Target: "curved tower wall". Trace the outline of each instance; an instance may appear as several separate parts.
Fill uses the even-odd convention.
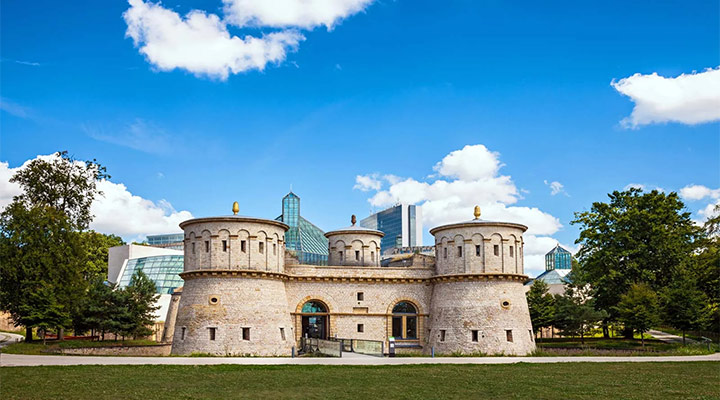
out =
[[[183,222],[181,226],[185,232],[185,260],[184,271],[181,275],[185,281],[178,309],[173,339],[172,354],[190,354],[196,352],[224,355],[255,355],[264,356],[289,355],[294,344],[293,328],[288,310],[284,280],[284,236],[287,226],[275,221],[241,217],[199,218]]]
[[[525,355],[536,349],[523,283],[528,278],[524,275],[522,234],[526,228],[518,224],[493,223],[476,220],[471,222],[444,226],[432,230],[436,243],[436,272],[430,310],[428,349],[433,346],[437,354],[457,352],[470,353]]]
[[[369,266],[380,267],[380,241],[382,237],[382,233],[369,231],[358,230],[356,231],[339,231],[329,232],[325,235],[329,238],[329,250],[328,265],[337,266]]]

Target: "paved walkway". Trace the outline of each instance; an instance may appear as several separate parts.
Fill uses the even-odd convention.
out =
[[[395,358],[365,357],[321,358],[242,358],[210,357],[206,358],[198,357],[111,357],[34,355],[0,354],[0,366],[29,366],[52,365],[58,366],[75,365],[202,365],[228,364],[249,365],[391,365],[414,364],[500,364],[525,363],[556,363],[579,362],[661,362],[720,361],[720,352],[711,355],[697,356],[650,356],[628,357],[477,357],[399,357]]]
[[[680,336],[656,330],[649,330],[647,333],[654,337],[654,338],[664,342],[671,343],[676,343],[683,344],[682,336]],[[689,344],[696,343],[696,341],[686,337],[686,343]]]

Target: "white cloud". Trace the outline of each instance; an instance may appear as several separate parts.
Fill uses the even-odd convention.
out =
[[[272,27],[296,27],[306,29],[312,29],[318,26],[326,26],[329,30],[341,20],[362,11],[375,0],[237,0],[223,0],[226,19],[237,26]]]
[[[353,188],[365,192],[372,190],[379,190],[382,186],[382,182],[377,179],[377,174],[372,174],[368,175],[356,175],[356,183]]]
[[[128,0],[131,6],[123,15],[128,26],[126,36],[131,37],[142,54],[146,56],[147,60],[161,70],[168,71],[177,68],[184,69],[198,75],[226,79],[230,73],[235,74],[254,69],[263,70],[268,63],[277,63],[285,60],[287,51],[294,51],[304,38],[301,34],[293,30],[284,30],[263,35],[262,37],[246,36],[242,38],[230,35],[225,24],[217,15],[195,10],[190,12],[183,18],[175,12],[156,4],[139,0]]]
[[[636,74],[618,81],[610,83],[618,92],[629,97],[635,104],[632,114],[621,122],[624,126],[633,128],[651,123],[678,122],[691,125],[720,120],[720,67],[713,69],[708,69],[700,73],[682,74],[680,76],[667,78],[654,73],[648,75]]]
[[[717,207],[720,207],[720,201],[716,201],[709,204],[705,207],[697,212],[703,218],[703,222],[712,217],[716,216],[720,211]]]
[[[567,192],[565,192],[564,187],[560,182],[556,181],[548,182],[547,180],[543,180],[545,185],[550,187],[552,196],[556,195],[560,193],[564,193],[567,197]]]
[[[711,189],[705,186],[701,185],[689,185],[680,189],[679,193],[681,197],[687,200],[701,200],[707,197],[714,199],[720,198],[720,189]]]
[[[155,154],[163,154],[171,152],[173,149],[178,147],[178,139],[172,137],[161,128],[153,124],[140,119],[136,119],[120,129],[109,132],[108,129],[86,124],[82,128],[87,134],[94,139],[101,141],[126,147],[143,152]]]
[[[28,118],[30,113],[28,108],[11,101],[6,98],[0,97],[0,110],[4,111],[14,116],[21,118]]]
[[[535,207],[513,206],[520,197],[518,190],[510,177],[501,175],[499,171],[502,166],[497,152],[492,152],[482,145],[469,145],[461,149],[450,153],[432,168],[438,173],[426,181],[387,175],[378,178],[379,175],[372,175],[373,179],[381,180],[389,185],[386,190],[372,188],[375,192],[368,200],[373,207],[386,207],[400,202],[420,204],[422,208],[424,225],[428,227],[471,219],[474,205],[480,205],[482,210],[482,218],[489,220],[518,222],[529,226],[525,239],[527,244],[525,252],[527,273],[532,275],[544,269],[543,255],[557,243],[549,235],[556,233],[562,226],[557,218]]]
[[[311,29],[323,25],[330,30],[344,18],[363,10],[374,0],[223,0],[225,17],[199,10],[193,10],[183,17],[158,3],[142,0],[128,0],[130,7],[123,15],[127,26],[126,36],[132,38],[135,45],[151,64],[163,71],[183,69],[198,75],[226,80],[229,75],[252,70],[264,70],[267,64],[280,63],[286,59],[287,53],[297,50],[299,43],[305,39],[298,29]],[[229,24],[241,28],[283,28],[258,37],[250,35],[242,37],[231,35],[228,29]]]
[[[142,239],[145,234],[153,234],[177,232],[181,231],[178,224],[184,220],[192,218],[192,214],[188,211],[176,211],[168,201],[164,200],[154,202],[132,194],[124,184],[103,180],[98,183],[98,188],[104,194],[96,198],[91,207],[91,212],[95,217],[89,228],[104,233],[118,234],[127,240],[135,240]],[[8,182],[10,178],[19,170],[25,167],[31,160],[27,160],[22,166],[15,168],[10,168],[8,162],[0,162],[0,210],[4,209],[12,200],[12,197],[21,193],[20,185]],[[55,155],[38,155],[36,159],[51,160]]]

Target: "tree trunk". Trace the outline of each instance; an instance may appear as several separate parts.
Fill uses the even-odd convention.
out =
[[[634,333],[633,329],[632,328],[624,327],[622,333],[624,338],[629,339],[633,339]]]
[[[607,339],[610,338],[610,334],[609,329],[607,324],[603,324],[603,328],[602,326],[603,332],[603,337]]]
[[[644,350],[644,332],[640,332],[642,347]]]
[[[43,328],[42,333],[43,345],[46,345],[46,330],[44,329]]]
[[[583,345],[585,344],[584,339],[584,330],[581,329],[581,344]]]
[[[26,330],[25,337],[25,342],[28,343],[32,341],[33,334],[33,330],[32,326],[26,326],[25,329]]]
[[[58,341],[60,341],[64,340],[64,329],[63,327],[59,327],[58,329],[57,327],[57,333],[58,331],[57,337]]]

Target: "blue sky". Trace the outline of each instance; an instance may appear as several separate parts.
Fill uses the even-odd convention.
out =
[[[381,179],[385,174],[430,184],[438,180],[463,180],[452,172],[444,176],[432,168],[447,156],[470,145],[483,145],[488,156],[477,163],[500,161],[501,168],[469,179],[510,177],[510,201],[490,196],[485,202],[538,210],[560,224],[537,229],[538,236],[572,245],[578,230],[569,224],[574,212],[588,209],[593,201],[605,201],[607,193],[634,183],[675,192],[692,184],[711,190],[685,197],[693,217],[720,197],[720,133],[717,112],[702,110],[718,98],[690,100],[665,116],[646,116],[634,106],[658,97],[652,89],[626,96],[610,84],[637,74],[673,78],[696,71],[698,76],[720,65],[719,2],[614,2],[446,1],[359,1],[361,10],[333,20],[330,29],[320,23],[293,22],[280,26],[263,13],[254,24],[233,24],[221,1],[163,1],[161,10],[184,16],[193,9],[217,15],[231,36],[259,35],[287,31],[305,38],[285,49],[282,59],[224,76],[167,67],[167,61],[140,53],[150,34],[138,42],[125,35],[130,23],[122,14],[131,7],[127,2],[4,2],[0,22],[0,109],[0,160],[10,172],[31,158],[65,149],[79,159],[96,159],[107,167],[113,181],[140,198],[127,207],[162,208],[165,217],[182,210],[199,217],[229,213],[232,201],[238,200],[243,214],[272,218],[279,214],[281,197],[292,187],[302,199],[302,214],[325,230],[347,225],[350,214],[367,215],[377,190],[356,185],[356,176],[371,176],[387,191],[396,182]],[[121,231],[127,239],[139,235],[143,223],[123,227],[123,210],[113,210],[120,217],[97,228]],[[454,204],[471,218],[471,197],[494,192],[478,187]],[[181,49],[183,60],[198,60],[192,49]],[[549,183],[558,181],[564,188],[553,196]],[[641,115],[634,126],[621,122],[632,115]],[[699,121],[684,117],[697,111]]]

